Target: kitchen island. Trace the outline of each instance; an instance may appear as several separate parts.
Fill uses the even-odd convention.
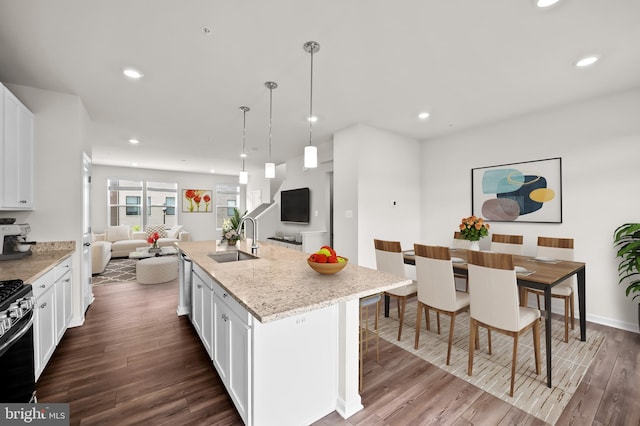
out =
[[[257,259],[218,263],[208,254],[232,250],[250,253],[251,242],[242,242],[234,249],[213,241],[178,242],[179,251],[193,262],[190,285],[180,285],[179,315],[188,313],[244,422],[253,425],[291,425],[309,424],[335,410],[345,419],[362,408],[358,387],[358,367],[359,298],[408,284],[409,279],[350,264],[336,275],[320,275],[306,264],[307,254],[261,242]]]

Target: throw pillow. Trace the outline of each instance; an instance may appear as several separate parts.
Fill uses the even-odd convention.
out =
[[[112,242],[123,240],[127,240],[130,239],[130,227],[127,225],[122,225],[118,226],[108,226],[106,232],[106,240]]]
[[[184,227],[184,226],[179,225],[175,225],[167,231],[167,235],[169,239],[170,238],[178,239],[181,231]]]
[[[167,238],[167,233],[165,229],[164,225],[147,225],[146,229],[145,230],[147,239],[153,234],[156,232],[159,234],[160,238]]]

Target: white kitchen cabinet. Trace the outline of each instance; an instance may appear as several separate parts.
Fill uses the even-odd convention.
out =
[[[55,281],[54,285],[55,297],[56,335],[56,344],[60,342],[69,324],[71,316],[71,282],[72,278],[71,269],[71,257],[54,267],[54,271]]]
[[[66,258],[31,284],[35,298],[34,311],[34,355],[36,382],[46,366],[68,326],[72,315],[71,296],[72,258]]]
[[[195,266],[192,275],[192,294],[191,321],[199,336],[210,358],[213,356],[213,342],[214,336],[212,314],[213,316],[213,301],[214,295],[211,280],[199,267]]]
[[[218,285],[214,283],[214,342],[213,363],[240,415],[245,423],[249,425],[250,383],[249,379],[251,372],[250,356],[251,344],[251,337],[248,312],[238,304]]]
[[[34,206],[33,187],[33,114],[8,90],[4,86],[0,85],[2,101],[2,125],[0,129],[0,144],[2,148],[2,171],[0,177],[1,194],[0,199],[0,210],[32,210]]]
[[[36,382],[55,350],[57,333],[56,334],[55,293],[55,275],[53,271],[50,271],[44,275],[32,284],[34,295],[36,300],[34,308],[34,354]]]

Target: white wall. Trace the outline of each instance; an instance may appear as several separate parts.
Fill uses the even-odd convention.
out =
[[[178,224],[183,225],[186,231],[190,232],[192,241],[211,240],[221,239],[220,232],[216,230],[215,213],[190,213],[182,212],[182,189],[212,189],[215,195],[216,184],[223,183],[237,184],[238,176],[232,176],[212,174],[204,174],[122,167],[93,165],[92,182],[92,226],[95,233],[103,232],[107,225],[107,180],[113,178],[139,180],[148,180],[162,182],[174,182],[178,184],[178,199],[176,209],[178,216]],[[241,185],[240,204],[239,210],[244,211],[244,187]]]
[[[575,239],[575,258],[587,264],[587,320],[637,331],[637,305],[624,296],[624,286],[618,286],[616,253],[612,246],[613,230],[622,223],[640,221],[640,200],[638,196],[640,140],[640,89],[629,91],[534,114],[473,130],[424,142],[421,151],[422,223],[421,242],[428,244],[449,245],[460,219],[471,214],[471,168],[556,157],[562,157],[563,199],[563,224],[505,223],[492,223],[491,233],[512,233],[524,235],[525,254],[534,254],[538,236],[570,237]],[[489,239],[484,239],[480,248],[488,248]]]
[[[15,212],[10,215],[16,217],[18,223],[29,223],[31,227],[30,240],[39,242],[58,241],[75,241],[76,251],[73,257],[73,292],[74,314],[71,324],[78,325],[82,323],[84,316],[82,305],[81,267],[82,227],[82,151],[89,152],[89,142],[86,133],[88,117],[80,98],[76,96],[17,85],[6,85],[34,114],[34,180],[35,210],[30,212]]]
[[[404,249],[410,249],[420,234],[420,178],[419,159],[420,145],[418,141],[364,125],[357,125],[338,132],[334,136],[334,246],[339,253],[364,266],[375,268],[375,252],[373,244],[373,238],[400,241]],[[349,211],[353,217],[347,217]]]

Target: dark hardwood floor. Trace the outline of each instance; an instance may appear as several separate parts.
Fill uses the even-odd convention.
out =
[[[114,284],[94,288],[96,300],[88,310],[85,325],[68,330],[37,384],[38,402],[66,402],[70,404],[71,425],[236,425],[242,423],[191,325],[186,317],[176,317],[177,282],[158,285]],[[362,401],[365,408],[345,421],[335,412],[318,421],[316,425],[409,425],[428,424],[475,425],[538,425],[544,423],[520,410],[437,368],[390,343],[380,340],[380,362],[370,359],[366,361]],[[608,336],[583,381],[558,422],[562,425],[640,425],[640,335],[590,323],[589,328],[602,330]]]

